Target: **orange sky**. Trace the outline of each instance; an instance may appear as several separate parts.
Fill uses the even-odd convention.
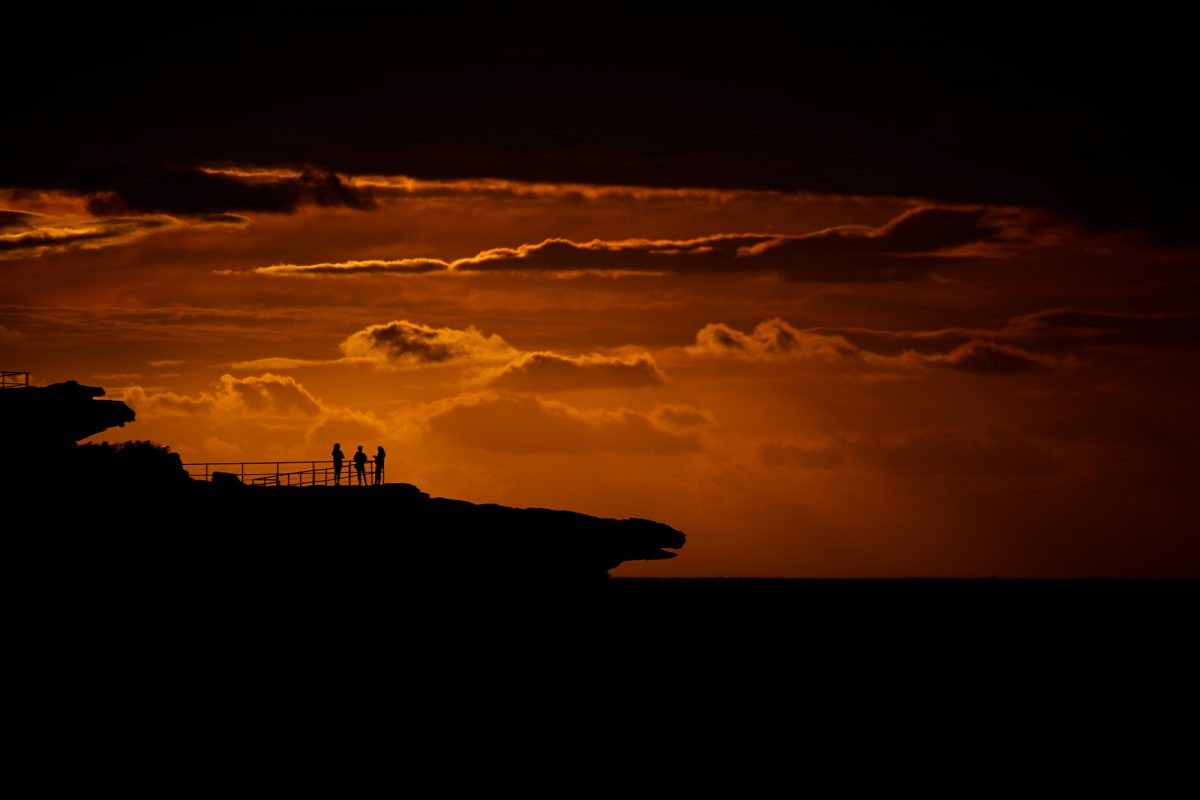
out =
[[[1086,235],[1069,220],[1033,209],[931,204],[918,199],[469,181],[424,182],[389,176],[358,176],[344,182],[372,199],[361,208],[302,205],[295,214],[116,215],[67,193],[0,193],[0,367],[31,371],[37,384],[70,379],[103,386],[136,408],[138,422],[97,438],[166,442],[188,461],[326,458],[332,443],[387,447],[390,479],[412,482],[436,496],[662,520],[688,533],[690,542],[675,561],[625,565],[618,574],[692,576],[1195,575],[1200,569],[1192,470],[1200,445],[1195,409],[1200,333],[1193,250],[1153,250],[1131,235]],[[223,173],[253,183],[279,175],[241,167]]]

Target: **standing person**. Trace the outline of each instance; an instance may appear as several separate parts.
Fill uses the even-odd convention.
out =
[[[340,443],[334,443],[331,455],[333,460],[334,476],[334,481],[335,485],[340,485],[340,478],[342,470],[344,458],[344,454],[340,447]]]
[[[358,483],[358,485],[365,485],[366,481],[365,468],[367,457],[363,450],[363,446],[359,445],[356,452],[353,457],[353,461],[355,466]]]
[[[384,480],[384,469],[386,453],[382,446],[378,446],[376,455],[374,458],[374,485],[381,485]]]

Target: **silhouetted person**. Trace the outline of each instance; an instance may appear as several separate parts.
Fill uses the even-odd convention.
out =
[[[376,455],[374,458],[374,485],[381,485],[384,480],[384,469],[386,453],[382,446],[378,446]]]
[[[333,459],[334,477],[335,485],[340,485],[340,478],[342,470],[344,458],[344,454],[340,447],[340,443],[335,443],[331,454]]]
[[[363,451],[363,446],[359,445],[356,452],[353,457],[358,483],[358,485],[366,485],[365,465],[367,460],[367,456]]]

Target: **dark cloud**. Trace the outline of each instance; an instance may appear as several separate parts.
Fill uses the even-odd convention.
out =
[[[610,272],[692,274],[715,273],[744,274],[776,273],[791,281],[866,282],[918,279],[938,266],[971,258],[953,249],[1000,239],[1009,223],[989,210],[925,207],[910,210],[881,227],[841,226],[799,235],[749,234],[722,234],[686,240],[595,240],[583,243],[558,238],[512,248],[495,248],[453,262],[422,258],[324,263],[308,265],[281,264],[257,268],[256,272],[278,276],[379,274],[384,273],[410,274],[440,271],[467,272],[537,272],[541,273]]]
[[[349,186],[335,173],[324,171],[309,171],[297,175],[214,172],[208,170],[189,169],[157,171],[126,177],[115,182],[110,191],[93,195],[87,205],[92,214],[105,215],[135,212],[157,212],[196,215],[235,211],[293,213],[302,205],[335,206],[363,209],[373,206],[371,195],[366,190]]]
[[[249,224],[250,220],[246,217],[232,213],[217,212],[199,215],[193,218],[196,222],[208,224],[217,224],[244,225]]]
[[[973,340],[943,355],[921,355],[916,357],[926,365],[968,373],[998,375],[1020,374],[1051,369],[1059,365],[1060,361],[1052,357],[1036,354],[1011,346],[983,340]]]
[[[908,211],[877,229],[852,226],[837,227],[807,235],[778,237],[739,250],[738,255],[755,259],[760,269],[778,269],[785,277],[794,280],[831,281],[909,280],[920,277],[938,265],[962,259],[940,252],[965,245],[998,240],[1003,232],[1002,223],[985,209],[964,209],[925,207]]]
[[[13,230],[18,231],[30,230],[34,228],[36,219],[39,215],[31,213],[12,210],[6,210],[0,209],[0,232],[4,232]]]
[[[889,356],[912,352],[925,356],[932,356],[970,345],[961,355],[986,356],[981,341],[996,346],[1031,348],[1056,352],[1067,352],[1106,347],[1189,346],[1200,343],[1200,312],[1164,313],[1156,314],[1097,311],[1073,308],[1054,308],[1012,318],[1004,325],[993,328],[951,328],[928,330],[893,331],[848,327],[817,327],[806,329],[803,334],[842,338],[856,349]]]
[[[507,361],[517,356],[517,351],[497,335],[486,336],[472,326],[464,330],[449,328],[436,328],[402,319],[384,324],[373,325],[356,332],[339,345],[346,357],[366,359],[375,362],[378,366],[404,368],[455,362],[481,364]]]
[[[137,240],[157,231],[184,226],[183,222],[174,218],[156,216],[79,219],[38,214],[25,214],[1,211],[7,217],[0,217],[0,225],[7,223],[0,234],[0,260],[27,258],[78,248],[96,249]]]
[[[294,14],[230,27],[200,22],[147,37],[99,15],[66,28],[55,15],[29,21],[8,54],[12,64],[38,64],[39,80],[9,81],[5,103],[22,121],[0,131],[0,185],[42,187],[87,183],[92,191],[116,191],[107,170],[218,163],[314,164],[343,173],[415,175],[434,178],[490,176],[556,182],[769,189],[937,198],[941,201],[1051,207],[1075,215],[1096,230],[1142,230],[1165,242],[1197,241],[1197,118],[1186,98],[1192,89],[1191,32],[1151,14],[1048,15],[1042,7],[993,16],[985,27],[906,7],[865,13],[804,10],[804,18],[768,24],[752,9],[689,13],[642,8],[591,17],[586,27],[543,13],[426,11],[391,15]],[[95,75],[84,91],[50,91],[79,84],[81,75]],[[402,55],[396,54],[395,31],[407,31]],[[55,41],[55,58],[46,58],[44,42]]]
[[[552,240],[515,249],[497,249],[452,264],[459,271],[626,271],[682,273],[731,272],[777,272],[787,279],[802,281],[882,281],[915,279],[949,257],[938,253],[952,247],[996,239],[1001,231],[998,222],[989,220],[984,209],[919,208],[907,212],[879,228],[844,226],[801,235],[774,236],[758,234],[712,236],[686,241],[573,242],[565,240]]]
[[[613,388],[636,388],[662,385],[666,380],[649,354],[625,358],[593,355],[585,356],[567,356],[549,352],[535,352],[525,354],[506,366],[488,383],[493,387],[511,390],[545,392]]]
[[[969,373],[999,375],[1028,373],[1057,367],[1066,363],[1061,359],[1030,352],[1012,345],[984,339],[970,339],[947,351],[934,349],[928,352],[906,348],[895,354],[885,354],[869,350],[854,344],[839,329],[800,330],[780,318],[761,322],[752,332],[744,333],[722,323],[708,324],[696,334],[696,344],[687,349],[692,355],[728,357],[751,361],[813,360],[831,362],[854,360],[881,367],[914,369],[937,368]],[[900,341],[921,340],[919,332],[903,335],[889,334]],[[942,345],[951,336],[931,335],[928,340]]]
[[[1011,320],[1011,335],[1026,338],[1060,339],[1064,337],[1088,343],[1119,345],[1185,344],[1200,344],[1200,312],[1157,314],[1146,314],[1090,311],[1081,309],[1061,308],[1041,311]]]
[[[1153,314],[1056,308],[1019,316],[996,328],[951,328],[927,330],[894,331],[849,327],[820,327],[798,329],[781,319],[766,320],[747,334],[722,323],[708,324],[697,333],[695,345],[687,349],[694,355],[715,355],[754,361],[816,359],[830,361],[855,358],[876,366],[907,368],[936,368],[976,374],[1006,375],[1036,372],[1079,364],[1078,354],[1126,348],[1191,347],[1200,344],[1200,312]]]
[[[429,424],[435,434],[456,443],[492,451],[529,453],[548,452],[613,452],[636,453],[676,452],[697,447],[692,438],[665,430],[646,415],[626,410],[586,413],[561,404],[543,401],[530,397],[485,398],[479,402],[458,404],[431,418]]]
[[[840,338],[856,349],[884,355],[898,355],[909,351],[927,355],[944,353],[977,338],[990,336],[996,338],[1004,336],[1000,330],[977,330],[953,328],[931,330],[895,331],[848,327],[815,327],[804,330],[806,334]]]

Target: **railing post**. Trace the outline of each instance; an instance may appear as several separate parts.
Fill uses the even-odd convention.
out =
[[[314,460],[299,461],[223,462],[188,462],[183,465],[190,469],[192,474],[198,475],[200,467],[203,467],[203,480],[209,483],[219,467],[227,469],[237,466],[236,473],[244,485],[248,482],[253,485],[300,486],[333,485],[332,463]],[[259,471],[259,467],[265,467],[269,470],[270,463],[275,465],[275,472]],[[284,469],[284,465],[308,465],[307,470],[301,467]],[[352,470],[348,475],[348,485],[352,484],[355,474]]]

